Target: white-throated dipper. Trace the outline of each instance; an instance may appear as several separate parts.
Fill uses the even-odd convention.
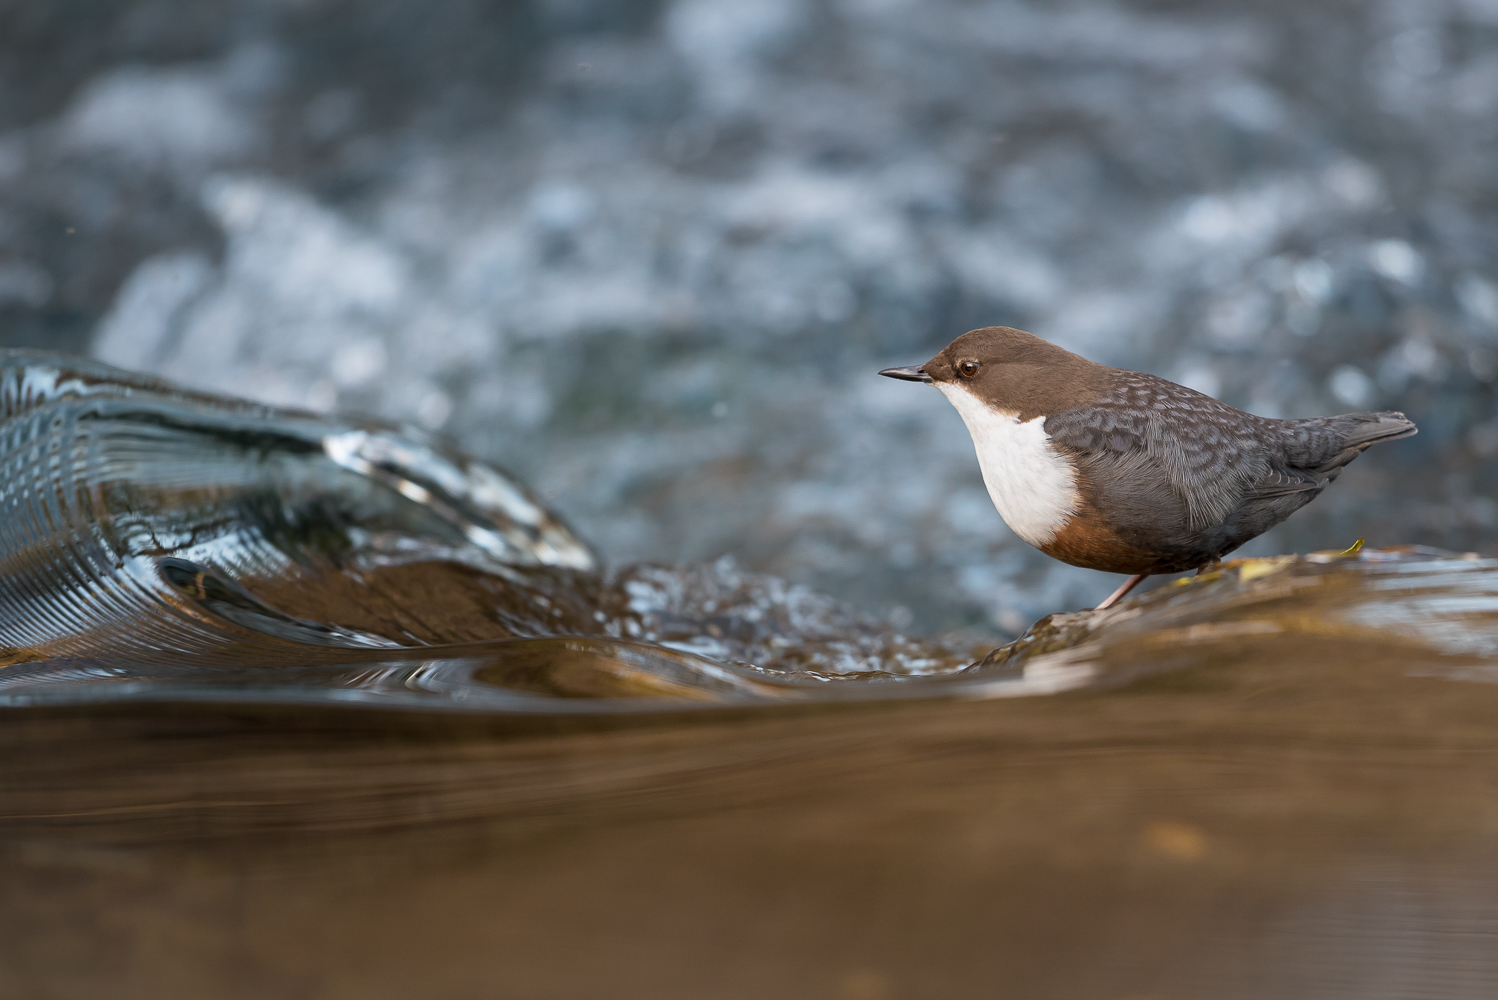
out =
[[[935,385],[959,411],[973,439],[987,490],[1002,518],[1021,538],[1050,556],[1080,567],[1132,576],[1098,608],[1111,607],[1148,575],[1200,570],[1279,523],[1313,499],[1369,445],[1415,435],[1417,427],[1400,412],[1362,413],[1294,420],[1264,418],[1235,409],[1204,394],[1151,375],[1099,365],[1016,328],[988,327],[963,334],[923,366],[884,369],[880,375]]]

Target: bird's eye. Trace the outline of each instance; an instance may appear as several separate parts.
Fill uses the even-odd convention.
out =
[[[972,378],[976,373],[978,369],[978,363],[971,361],[964,361],[959,364],[958,368],[959,372],[963,377]]]

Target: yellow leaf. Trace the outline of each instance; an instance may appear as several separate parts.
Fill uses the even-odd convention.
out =
[[[1258,578],[1279,572],[1291,564],[1295,557],[1291,556],[1279,556],[1243,560],[1239,572],[1239,581],[1245,583]]]
[[[1327,563],[1335,560],[1352,556],[1359,552],[1363,546],[1364,538],[1359,538],[1353,545],[1344,550],[1320,550],[1307,554],[1307,560],[1316,563]]]

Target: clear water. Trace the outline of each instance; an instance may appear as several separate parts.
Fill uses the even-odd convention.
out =
[[[916,638],[813,593],[732,565],[602,567],[593,551],[517,480],[410,429],[317,416],[188,393],[96,364],[8,354],[0,381],[0,645],[0,876],[0,992],[7,996],[610,997],[1489,997],[1498,986],[1498,561],[1414,547],[1251,560],[1156,589],[1107,612],[1055,614],[1009,645],[974,634]]]

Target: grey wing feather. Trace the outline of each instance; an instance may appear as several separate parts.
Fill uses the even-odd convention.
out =
[[[1078,454],[1096,477],[1128,467],[1136,476],[1141,467],[1153,467],[1158,477],[1146,485],[1170,490],[1185,508],[1191,527],[1200,527],[1223,520],[1242,503],[1246,493],[1268,470],[1261,448],[1232,418],[1236,412],[1202,395],[1208,406],[1193,399],[1189,436],[1179,433],[1183,422],[1165,409],[1101,406],[1065,411],[1048,417],[1045,428],[1052,441]]]
[[[1294,469],[1276,469],[1272,468],[1249,488],[1243,495],[1243,499],[1256,499],[1282,496],[1321,489],[1327,482],[1325,475],[1319,478]]]
[[[1241,503],[1245,492],[1265,471],[1265,463],[1256,442],[1226,434],[1215,433],[1207,424],[1196,428],[1201,436],[1187,438],[1171,433],[1156,420],[1152,426],[1151,450],[1164,458],[1176,488],[1186,502],[1190,526],[1199,528],[1225,520]]]

